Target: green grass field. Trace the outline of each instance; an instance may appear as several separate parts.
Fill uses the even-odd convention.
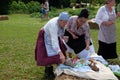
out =
[[[9,15],[9,20],[1,21],[0,22],[0,80],[35,80],[40,79],[42,72],[43,69],[40,67],[36,66],[36,63],[34,57],[34,50],[37,36],[38,32],[40,29],[45,23],[45,20],[43,23],[40,19],[30,18],[29,15],[21,14],[12,14],[14,15]]]
[[[34,56],[34,52],[36,41],[38,34],[38,33],[40,29],[47,21],[43,21],[39,18],[31,18],[29,15],[25,14],[11,14],[13,15],[9,15],[9,20],[0,21],[0,80],[45,80],[43,79],[42,79],[44,71],[44,67],[40,67],[36,65],[35,59]],[[120,19],[118,20],[117,21],[117,51],[120,56],[120,23]],[[98,30],[94,29],[92,29],[91,32],[91,36],[93,40],[96,51],[97,51],[98,46],[97,42],[97,38]],[[119,60],[114,60],[117,61]]]

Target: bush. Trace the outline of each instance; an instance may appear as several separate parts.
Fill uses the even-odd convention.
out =
[[[18,2],[14,1],[10,4],[10,11],[11,13],[15,13],[16,12],[18,8],[17,3]]]
[[[71,9],[69,12],[69,14],[74,15],[78,15],[80,13],[81,9],[77,9],[73,10]]]
[[[8,14],[9,12],[9,4],[10,0],[0,0],[0,14],[5,15],[3,14]]]
[[[49,12],[49,17],[51,18],[55,17],[59,15],[59,12]]]
[[[27,9],[27,7],[25,3],[20,1],[18,1],[19,6],[18,4],[18,6],[21,11],[21,12],[25,13]]]
[[[96,12],[98,9],[99,8],[92,7],[88,7],[89,13],[89,17],[90,19],[95,18]]]
[[[29,13],[40,12],[40,3],[36,1],[32,1],[26,4],[24,2],[20,1],[16,2],[17,1],[13,1],[10,5],[10,12],[13,13]]]
[[[32,1],[27,4],[28,11],[29,13],[40,12],[40,3],[36,1]]]
[[[54,7],[50,7],[49,16],[50,18],[58,16],[59,12],[59,10],[58,9]]]
[[[26,13],[27,7],[24,2],[18,1],[18,3],[15,1],[13,1],[10,5],[10,12],[13,13]]]

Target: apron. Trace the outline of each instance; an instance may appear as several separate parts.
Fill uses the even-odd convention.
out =
[[[69,36],[69,39],[66,44],[71,48],[73,49],[76,54],[80,52],[84,49],[85,49],[86,45],[85,39],[85,35],[84,34],[80,36],[78,35],[77,34],[78,38],[77,39],[73,39],[72,35],[67,31],[65,29],[65,34],[63,35],[68,36]],[[91,42],[90,45],[92,44]]]

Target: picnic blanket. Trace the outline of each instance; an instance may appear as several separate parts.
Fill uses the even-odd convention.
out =
[[[96,62],[99,69],[99,71],[94,71],[89,68],[90,67],[85,67],[84,65],[83,69],[78,69],[78,70],[75,68],[68,66],[64,66],[66,65],[61,64],[56,68],[55,73],[57,76],[61,75],[63,72],[65,74],[74,76],[83,78],[88,79],[103,80],[118,80],[118,79],[113,73],[110,69],[110,68],[105,66],[105,65],[98,61],[94,61]]]

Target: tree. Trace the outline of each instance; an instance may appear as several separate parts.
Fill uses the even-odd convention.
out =
[[[9,4],[10,0],[0,0],[0,14],[4,15],[2,14],[8,14],[9,12]]]

